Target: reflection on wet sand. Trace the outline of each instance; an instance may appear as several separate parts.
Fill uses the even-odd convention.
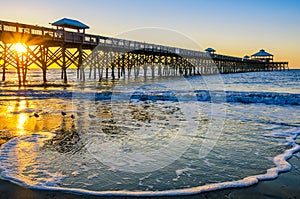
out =
[[[17,136],[31,135],[30,134],[43,131],[44,132],[52,132],[66,122],[59,111],[70,111],[70,103],[65,101],[61,102],[57,100],[29,100],[24,97],[20,97],[16,100],[6,101],[0,101],[0,145]],[[72,125],[68,123],[69,127]],[[72,121],[67,121],[69,123]]]

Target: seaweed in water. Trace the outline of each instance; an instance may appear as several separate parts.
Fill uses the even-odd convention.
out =
[[[57,151],[61,153],[75,153],[80,150],[83,146],[81,142],[80,141],[80,137],[76,128],[74,124],[71,125],[73,126],[69,129],[65,127],[63,127],[55,131],[55,136],[49,140],[45,141],[43,148],[52,149]]]

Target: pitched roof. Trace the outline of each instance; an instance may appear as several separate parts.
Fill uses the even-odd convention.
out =
[[[216,50],[212,48],[208,48],[206,49],[205,50],[205,51],[210,52],[216,52]]]
[[[76,20],[66,18],[62,18],[64,19],[61,19],[53,23],[52,24],[52,25],[57,26],[69,28],[74,29],[89,29],[89,26],[86,25]]]
[[[261,56],[259,57],[266,56],[274,56],[272,54],[268,53],[263,49],[260,50],[260,51],[250,56]]]

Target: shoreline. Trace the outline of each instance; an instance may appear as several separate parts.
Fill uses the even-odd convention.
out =
[[[300,152],[297,152],[287,161],[292,165],[292,169],[288,172],[282,173],[279,174],[278,178],[271,180],[261,181],[257,184],[248,187],[238,188],[232,188],[208,192],[194,195],[182,196],[149,197],[108,197],[111,198],[126,198],[161,198],[168,199],[191,198],[195,198],[199,199],[210,198],[251,198],[300,198]],[[102,196],[81,195],[72,193],[68,193],[60,191],[55,191],[35,190],[22,187],[5,180],[0,180],[0,198],[25,199],[25,198],[42,199],[76,199],[83,198],[88,199],[101,198],[105,198],[108,196],[100,197]]]
[[[26,92],[21,91],[9,91],[11,96],[19,96],[20,92],[22,97],[19,99],[12,100],[9,98],[5,102],[5,97],[1,102],[3,102],[2,121],[6,121],[7,116],[7,112],[11,116],[7,121],[10,121],[11,127],[8,128],[6,122],[2,123],[4,131],[3,141],[6,141],[7,137],[4,133],[10,133],[5,129],[16,128],[16,120],[20,124],[16,131],[19,135],[27,132],[37,132],[41,129],[49,131],[55,127],[64,129],[66,125],[72,125],[73,117],[63,117],[60,111],[62,110],[69,114],[72,114],[71,103],[65,101],[67,97],[61,93],[69,93],[69,91],[58,89],[58,93],[51,90],[44,91],[29,89],[28,96],[26,96]],[[109,198],[254,198],[300,198],[300,167],[300,153],[299,151],[289,157],[288,162],[292,164],[291,170],[285,173],[280,173],[278,179],[261,181],[259,183],[248,187],[232,188],[227,188],[222,190],[210,191],[203,193],[185,196],[181,195],[175,196],[156,197],[144,196],[123,196],[115,196]],[[107,198],[107,196],[95,196],[87,194],[83,195],[62,190],[41,190],[25,188],[17,185],[5,180],[0,180],[0,198],[61,198]],[[271,95],[274,105],[283,106],[289,106],[283,109],[283,113],[279,112],[281,117],[292,111],[297,112],[298,108],[293,108],[294,105],[299,106],[293,102],[292,95],[288,94],[287,95],[280,93],[274,97],[268,91],[262,91],[261,98],[266,101],[264,104],[268,106],[273,104],[268,101]],[[228,103],[235,103],[242,104],[240,98],[247,100],[244,103],[249,103],[249,97],[245,95],[239,95],[240,91],[229,91],[233,100]],[[285,123],[272,122],[271,129],[275,129],[274,125],[281,126],[285,124],[289,125],[294,124],[298,127],[298,115],[292,118],[293,123],[289,123],[290,119]],[[253,95],[254,91],[249,91],[249,96],[256,99],[258,95]],[[283,100],[277,100],[281,95],[287,97]],[[36,98],[28,99],[26,97],[36,97],[41,101],[34,101]],[[42,110],[45,105],[50,107],[49,110]],[[254,173],[258,171],[258,167],[253,166]],[[294,101],[298,103],[299,95],[297,93],[297,97]],[[255,100],[254,104],[263,102]],[[295,142],[300,144],[299,137]],[[207,172],[203,175],[211,176]],[[240,157],[246,158],[243,153]],[[292,103],[287,105],[285,101]],[[34,113],[38,113],[38,116],[34,116]],[[105,184],[105,179],[110,179],[105,177],[103,181]],[[245,168],[250,166],[246,164]],[[100,100],[103,96],[98,97]],[[213,170],[213,173],[218,170]],[[203,95],[204,97],[209,95]]]

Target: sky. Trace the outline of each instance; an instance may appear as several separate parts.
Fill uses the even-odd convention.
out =
[[[94,34],[156,43],[190,49],[202,50],[208,47],[213,47],[220,54],[243,57],[245,55],[251,55],[263,48],[274,55],[276,61],[289,61],[289,68],[300,68],[300,0],[294,0],[189,0],[68,0],[6,0],[1,7],[0,20],[9,21],[51,27],[50,23],[65,17],[78,20],[90,26],[88,33]]]

